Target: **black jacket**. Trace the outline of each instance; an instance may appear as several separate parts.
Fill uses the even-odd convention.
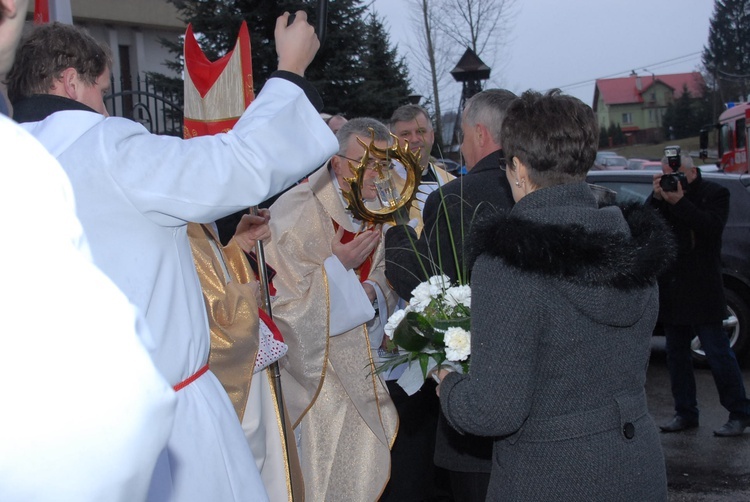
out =
[[[484,216],[509,210],[513,205],[513,197],[505,174],[500,168],[503,151],[497,151],[483,158],[464,176],[451,181],[428,196],[423,212],[424,229],[418,240],[414,230],[408,226],[398,226],[388,230],[385,237],[386,255],[386,277],[398,295],[407,300],[411,298],[411,292],[420,283],[436,273],[438,263],[443,264],[438,268],[454,281],[458,281],[460,271],[462,283],[468,283],[471,265],[468,260],[470,246],[469,235],[480,214]],[[489,472],[491,468],[492,438],[460,434],[450,427],[444,417],[440,416],[435,445],[435,462],[438,466],[456,471],[469,472]],[[415,252],[415,246],[427,271],[426,277]],[[451,242],[456,242],[455,258]]]
[[[483,158],[464,176],[451,181],[429,195],[425,203],[423,214],[424,229],[419,238],[411,227],[400,225],[388,230],[385,237],[386,257],[386,276],[391,286],[399,296],[407,300],[411,297],[411,293],[418,284],[437,272],[438,268],[454,281],[458,281],[460,273],[461,283],[468,283],[469,264],[464,262],[471,228],[478,215],[487,211],[505,211],[513,206],[513,198],[505,174],[499,167],[503,151],[497,151]],[[455,256],[451,242],[455,243]]]
[[[690,183],[684,197],[678,203],[671,205],[664,201],[651,198],[650,202],[664,217],[674,233],[678,246],[678,250],[668,270],[660,279],[660,321],[667,324],[681,325],[714,323],[723,321],[726,313],[726,304],[723,289],[721,262],[722,235],[729,213],[729,191],[720,185],[702,179],[699,174],[698,178]]]

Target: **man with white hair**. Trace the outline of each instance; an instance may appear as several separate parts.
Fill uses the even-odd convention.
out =
[[[385,236],[386,258],[386,276],[400,298],[409,299],[413,290],[431,275],[445,274],[455,283],[468,284],[470,268],[466,251],[471,227],[476,217],[482,212],[508,210],[513,204],[512,193],[503,172],[504,162],[500,132],[506,110],[516,96],[508,90],[490,89],[478,93],[467,101],[462,117],[463,140],[461,148],[469,173],[432,192],[426,200],[423,213],[424,228],[420,235],[408,225],[398,225],[388,229]],[[434,448],[435,465],[449,470],[453,494],[463,500],[484,501],[489,479],[492,439],[458,434],[441,416]],[[427,381],[419,392],[407,398],[393,381],[388,384],[397,406],[407,409],[419,400],[427,401],[419,405],[420,410],[432,410],[429,399],[434,399],[434,381]],[[424,428],[412,428],[412,445],[407,438],[409,433],[400,434],[394,449],[394,460],[405,450],[404,455],[413,455],[412,451],[432,447],[422,436]],[[411,416],[399,414],[403,421],[425,420],[424,415],[412,412]]]
[[[667,361],[675,407],[675,415],[671,421],[661,426],[662,432],[671,433],[697,428],[699,423],[695,378],[693,373],[691,347],[692,340],[697,336],[710,366],[722,406],[729,411],[729,420],[713,433],[719,437],[741,436],[750,423],[750,401],[747,397],[740,368],[722,326],[727,311],[722,279],[721,257],[722,235],[729,214],[730,192],[720,185],[702,178],[700,170],[693,165],[692,157],[673,151],[669,158],[662,159],[662,173],[654,175],[653,192],[648,202],[657,209],[671,227],[677,241],[678,251],[669,270],[661,277],[659,283],[660,303],[659,318],[663,326],[666,342]]]

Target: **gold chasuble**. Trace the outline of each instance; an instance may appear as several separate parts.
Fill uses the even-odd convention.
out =
[[[234,239],[224,248],[211,226],[189,223],[188,230],[195,265],[201,284],[210,327],[211,341],[209,365],[227,392],[238,416],[271,501],[292,500],[292,492],[295,502],[304,501],[304,487],[299,461],[292,436],[290,449],[286,448],[282,432],[280,416],[274,394],[274,383],[268,367],[252,377],[259,346],[258,284],[255,275],[243,251]],[[195,40],[191,25],[187,29],[185,41],[185,99],[184,134],[186,138],[213,134],[230,130],[253,99],[250,42],[247,26],[243,23],[234,49],[215,63],[209,62]],[[287,418],[287,430],[293,430]]]
[[[273,281],[278,293],[273,305],[274,317],[289,347],[288,355],[281,361],[283,386],[288,409],[298,435],[300,459],[303,471],[307,501],[343,501],[372,502],[378,500],[390,476],[390,452],[398,427],[398,416],[382,379],[376,375],[366,325],[362,324],[342,334],[330,336],[329,288],[336,287],[330,283],[323,263],[332,255],[331,243],[335,234],[334,223],[356,233],[327,168],[323,167],[311,175],[308,182],[300,184],[280,197],[271,208],[272,240],[266,248],[268,258],[278,271]],[[382,244],[375,251],[368,279],[378,284],[385,295],[389,312],[395,307],[396,297],[388,287],[384,275],[384,250]],[[383,323],[389,313],[380,311]]]

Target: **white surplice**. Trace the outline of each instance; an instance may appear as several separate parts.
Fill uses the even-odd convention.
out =
[[[186,380],[207,363],[210,342],[206,314],[186,232],[186,222],[207,223],[260,202],[298,180],[326,160],[338,148],[335,139],[299,86],[280,78],[271,78],[230,133],[186,139],[151,135],[140,125],[127,119],[106,117],[86,111],[59,111],[40,122],[24,124],[56,156],[71,179],[78,204],[78,215],[89,237],[95,263],[144,311],[153,337],[144,341],[157,367],[172,385]],[[149,495],[150,500],[202,501],[264,500],[266,495],[234,410],[218,379],[209,371],[179,392],[175,424],[167,450],[158,463]]]
[[[3,226],[3,264],[0,274],[5,296],[0,304],[0,344],[4,358],[0,368],[0,395],[3,401],[0,416],[0,500],[8,502],[73,500],[81,502],[115,501],[130,502],[145,499],[157,457],[166,445],[172,426],[176,401],[174,392],[155,368],[138,337],[147,333],[146,323],[115,285],[93,265],[80,222],[75,215],[75,203],[70,183],[58,163],[36,140],[4,116],[0,116],[0,212],[6,216]]]

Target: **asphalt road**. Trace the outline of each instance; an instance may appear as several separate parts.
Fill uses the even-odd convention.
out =
[[[713,435],[713,430],[717,429],[728,420],[728,412],[720,405],[717,392],[709,369],[696,368],[698,402],[701,413],[700,429],[679,433],[661,434],[667,469],[670,502],[750,502],[750,427],[742,437],[728,438],[718,438]],[[667,423],[674,414],[662,337],[655,337],[651,360],[648,371],[647,390],[649,409],[657,424]],[[743,369],[745,388],[750,389],[750,369]]]

